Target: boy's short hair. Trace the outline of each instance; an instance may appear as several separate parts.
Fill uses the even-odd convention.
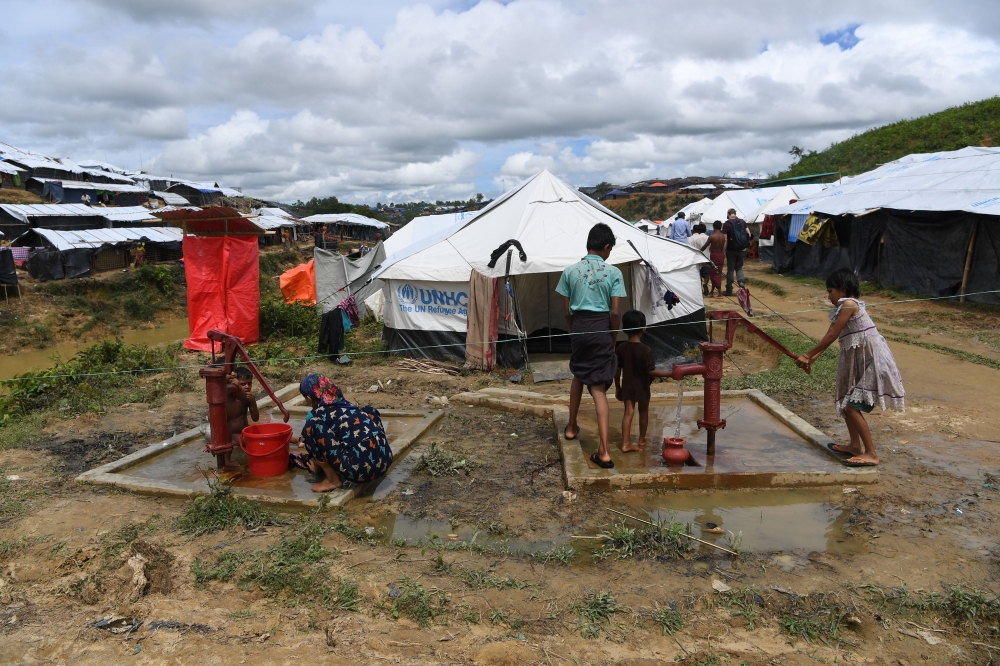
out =
[[[592,227],[588,235],[587,243],[586,247],[588,251],[603,251],[605,247],[609,246],[613,248],[616,242],[614,234],[610,227],[604,223],[598,223]]]
[[[241,365],[236,367],[235,374],[238,379],[251,379],[252,381],[253,376],[250,370],[245,366]]]
[[[627,334],[631,334],[640,331],[646,327],[646,318],[643,312],[633,309],[624,313],[622,320],[623,331]]]
[[[713,224],[713,229],[717,230],[721,230],[722,226],[722,222],[720,221],[714,221]]]
[[[705,224],[701,223],[699,223],[694,228],[696,233],[704,233],[706,232],[706,228]]]
[[[687,215],[683,212],[678,212],[676,216],[679,219],[684,219],[686,216]]]
[[[847,297],[856,298],[860,298],[860,287],[856,274],[849,268],[841,268],[829,275],[826,280],[826,287],[829,289],[836,289],[843,290]]]
[[[730,214],[737,214],[737,212],[734,208],[730,208],[727,212],[727,216]]]

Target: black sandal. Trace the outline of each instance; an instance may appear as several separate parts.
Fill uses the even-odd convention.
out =
[[[601,468],[605,469],[609,469],[614,468],[614,462],[611,460],[605,461],[607,462],[601,460],[596,452],[590,456],[590,460]]]

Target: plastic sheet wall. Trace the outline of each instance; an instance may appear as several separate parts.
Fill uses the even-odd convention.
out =
[[[190,336],[184,343],[185,348],[201,351],[211,350],[211,343],[206,336],[208,331],[214,329],[236,336],[245,344],[256,342],[259,337],[259,252],[256,236],[238,237],[231,236],[211,237],[185,236],[183,242]]]

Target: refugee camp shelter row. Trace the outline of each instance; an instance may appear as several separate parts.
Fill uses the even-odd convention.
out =
[[[152,215],[150,211],[141,206],[127,207],[115,207],[89,206],[81,204],[0,204],[0,230],[9,238],[17,237],[32,227],[40,227],[65,230],[124,227],[137,226],[146,223],[158,223],[158,219]]]
[[[201,207],[216,203],[223,198],[238,198],[243,196],[241,191],[231,188],[220,187],[217,183],[203,183],[179,182],[167,188],[167,192],[179,195],[192,204]]]
[[[18,167],[11,163],[0,161],[0,188],[12,188],[23,189],[25,185],[27,177],[27,170]]]
[[[182,234],[179,229],[168,227],[141,227],[135,228],[100,229],[70,231],[39,228],[29,230],[11,242],[12,247],[32,248],[28,256],[27,267],[30,276],[41,281],[83,277],[96,272],[126,268],[134,261],[134,249],[142,243],[145,250],[145,261],[152,263],[178,260],[182,255],[181,250]]]
[[[91,204],[103,204],[119,206],[138,206],[148,202],[150,192],[142,186],[111,183],[102,183],[98,184],[87,182],[34,177],[28,180],[26,189],[47,201],[58,203],[81,203],[85,195],[90,197]]]
[[[498,198],[473,218],[394,252],[374,276],[383,281],[384,340],[388,348],[411,355],[462,361],[466,356],[466,344],[481,343],[490,330],[473,330],[474,339],[468,339],[470,295],[474,285],[493,278],[498,314],[497,334],[500,340],[513,340],[519,329],[528,335],[528,353],[569,352],[562,297],[554,291],[563,270],[587,254],[586,241],[591,228],[600,221],[609,225],[618,240],[608,261],[623,270],[628,296],[621,309],[635,308],[645,312],[648,326],[644,341],[651,346],[658,361],[670,360],[705,337],[704,313],[698,268],[708,258],[687,245],[645,233],[544,170]],[[641,259],[649,260],[682,301],[671,309],[651,301],[647,269]],[[500,344],[497,353],[502,363],[515,366],[521,361],[520,343]],[[526,254],[522,262],[519,250],[514,246],[510,268],[511,293],[506,291],[506,253],[500,247],[515,239]],[[498,251],[497,259],[491,267],[491,255]]]
[[[389,224],[357,214],[349,213],[340,213],[336,214],[319,214],[302,218],[315,226],[325,226],[328,235],[344,237],[354,240],[374,242],[387,239],[392,232]]]
[[[824,278],[836,268],[850,267],[860,278],[909,293],[942,296],[968,295],[969,300],[1000,304],[1000,300],[1000,242],[1000,148],[970,147],[956,151],[909,155],[792,204],[775,209],[773,267],[780,272]]]

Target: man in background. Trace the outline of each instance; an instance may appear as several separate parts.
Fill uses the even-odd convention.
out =
[[[688,239],[692,234],[690,225],[686,220],[684,212],[679,212],[674,221],[669,237],[670,239],[684,244],[688,244]]]
[[[746,251],[749,246],[749,232],[746,222],[738,217],[735,209],[731,208],[726,212],[728,218],[722,227],[722,231],[726,236],[727,240],[725,252],[726,260],[726,287],[725,296],[733,296],[733,276],[735,271],[737,283],[741,288],[745,286],[745,278],[743,268]]]

